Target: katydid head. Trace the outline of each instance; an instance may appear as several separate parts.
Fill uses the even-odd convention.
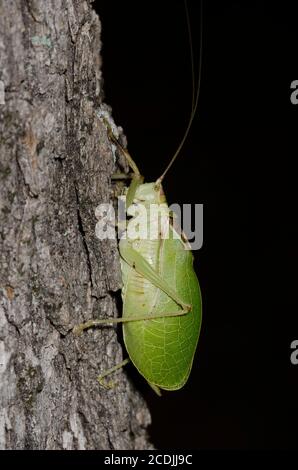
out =
[[[161,184],[151,183],[145,183],[140,185],[139,185],[135,193],[135,200],[145,205],[150,204],[161,204],[166,202],[165,193],[164,195],[163,189]]]
[[[126,197],[126,207],[128,208],[132,203],[136,201],[140,203],[145,205],[156,204],[161,204],[166,203],[166,198],[162,186],[161,182],[158,181],[150,183],[143,183],[144,179],[142,175],[138,174],[135,172],[132,178],[132,180],[127,192]]]

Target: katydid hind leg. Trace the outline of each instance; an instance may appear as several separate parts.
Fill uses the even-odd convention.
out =
[[[150,320],[168,317],[172,317],[181,316],[187,314],[190,310],[185,308],[178,311],[172,312],[163,312],[154,314],[150,314],[138,316],[138,315],[113,318],[97,319],[92,319],[87,321],[87,322],[76,325],[73,329],[73,333],[77,336],[81,334],[83,330],[98,326],[119,323]]]
[[[129,242],[122,240],[122,241],[119,247],[121,257],[132,267],[140,274],[154,285],[163,291],[179,305],[185,313],[189,312],[191,310],[191,306],[185,303],[179,296],[174,289],[171,288],[166,281],[164,281],[160,275],[148,262],[142,255],[132,248]]]
[[[170,312],[165,312],[154,314],[149,313],[145,316],[139,316],[135,315],[131,317],[128,314],[127,317],[98,319],[93,319],[75,326],[73,330],[75,335],[80,335],[83,330],[102,325],[134,321],[147,320],[169,317],[181,316],[186,314],[191,310],[191,306],[183,302],[183,301],[173,289],[163,280],[159,274],[137,251],[133,249],[127,241],[122,240],[120,247],[120,253],[123,259],[138,272],[158,288],[162,290],[180,306],[181,310]]]

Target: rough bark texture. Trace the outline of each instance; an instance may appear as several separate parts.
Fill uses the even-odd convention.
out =
[[[124,372],[117,375],[118,386],[111,390],[101,389],[95,379],[99,372],[122,360],[122,350],[117,341],[116,329],[111,327],[87,331],[81,337],[75,338],[71,330],[75,324],[93,317],[117,316],[115,294],[120,286],[119,260],[116,241],[98,241],[95,235],[95,208],[99,203],[111,201],[113,195],[110,178],[114,168],[113,158],[105,127],[95,113],[102,100],[100,65],[100,24],[90,2],[79,0],[0,0],[0,77],[5,89],[4,103],[0,105],[0,414],[0,449],[133,449],[150,448],[146,433],[150,417],[144,401],[129,382]]]

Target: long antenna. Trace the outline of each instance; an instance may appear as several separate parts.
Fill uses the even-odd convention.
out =
[[[195,93],[195,84],[194,65],[193,48],[191,28],[188,8],[187,5],[187,0],[184,0],[188,32],[188,36],[190,45],[191,67],[192,79],[192,105],[190,118],[186,129],[183,137],[176,151],[165,170],[155,183],[160,184],[176,159],[180,152],[188,135],[190,129],[197,109],[198,102],[200,90],[201,80],[202,56],[202,25],[203,23],[202,18],[203,4],[203,0],[201,0],[200,5],[200,40],[199,63],[199,67],[197,89]]]
[[[194,111],[195,103],[195,80],[194,65],[193,44],[192,37],[190,20],[189,15],[189,11],[187,5],[187,0],[184,0],[184,5],[186,16],[188,34],[189,46],[191,62],[191,68],[192,88],[192,100],[191,113],[195,112]],[[201,43],[201,38],[200,41]],[[201,53],[200,56],[201,58]]]

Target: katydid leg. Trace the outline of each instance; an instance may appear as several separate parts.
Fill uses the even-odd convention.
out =
[[[135,250],[127,240],[121,240],[119,247],[121,257],[132,267],[141,275],[148,280],[155,286],[162,290],[180,306],[182,307],[183,313],[188,313],[191,309],[191,305],[186,304],[173,289],[169,286],[167,282],[163,280],[159,273],[154,269],[142,255]]]
[[[94,319],[88,320],[87,322],[77,325],[73,328],[73,332],[77,337],[81,334],[83,330],[102,325],[128,322],[135,321],[141,321],[150,320],[168,317],[182,316],[188,313],[190,309],[184,309],[174,312],[163,312],[155,314],[151,314],[139,316],[129,316],[116,318]]]
[[[104,386],[106,388],[113,388],[114,384],[115,383],[111,382],[107,383],[104,379],[104,378],[118,370],[125,366],[125,365],[131,361],[129,360],[131,359],[127,358],[120,363],[107,370],[103,373],[98,376],[97,379],[100,385]]]

